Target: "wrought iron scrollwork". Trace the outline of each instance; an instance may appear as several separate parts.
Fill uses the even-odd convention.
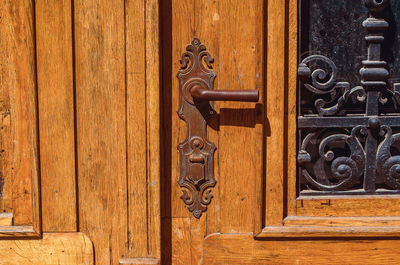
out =
[[[302,174],[311,185],[319,190],[328,191],[333,191],[348,188],[355,184],[363,173],[365,162],[365,154],[362,146],[356,134],[363,130],[365,135],[365,127],[361,126],[357,126],[352,130],[350,135],[342,134],[332,134],[322,139],[319,144],[318,150],[319,158],[314,166],[315,174],[319,174],[317,180],[311,176],[307,169],[302,169]],[[308,163],[312,162],[311,155],[306,151],[311,141],[317,134],[313,132],[307,135],[303,141],[302,148],[299,152],[298,156],[298,160],[300,164]],[[328,148],[332,142],[336,144],[340,142],[343,143],[350,149],[350,156],[336,155],[334,150]],[[325,164],[330,164],[330,172],[327,172]]]
[[[362,60],[362,66],[359,71],[361,79],[360,85],[351,86],[349,82],[337,81],[338,71],[334,61],[322,55],[311,55],[301,60],[298,66],[298,72],[300,91],[298,117],[299,139],[300,144],[297,159],[299,167],[300,194],[344,194],[348,192],[369,193],[387,193],[400,192],[400,134],[400,124],[400,84],[395,82],[392,86],[388,81],[389,75],[387,62],[382,59],[381,51],[385,30],[389,27],[389,23],[383,19],[382,13],[390,4],[390,0],[363,0],[369,11],[369,17],[364,20],[362,24],[367,32],[365,39],[367,46],[366,60]],[[381,112],[384,105],[392,111]],[[312,103],[303,108],[302,103],[311,101]]]
[[[388,126],[384,125],[381,129],[381,134],[385,135],[384,141],[380,144],[378,148],[377,159],[377,172],[383,179],[385,183],[390,187],[394,189],[400,189],[400,155],[392,156],[390,150],[393,144],[400,142],[400,133],[392,135],[392,129]]]
[[[327,116],[336,114],[341,110],[349,98],[351,98],[355,101],[363,102],[366,98],[366,94],[365,89],[361,86],[357,86],[351,89],[349,82],[336,82],[337,68],[333,61],[326,57],[321,55],[312,55],[307,57],[299,64],[298,71],[298,76],[305,81],[304,86],[311,92],[317,95],[327,95],[331,98],[328,101],[321,98],[316,99],[314,105],[320,116]],[[312,71],[307,64],[318,60],[325,63],[330,67],[330,72],[321,68],[318,68]],[[334,106],[326,107],[325,106],[332,103],[335,102]],[[309,83],[307,79],[311,79],[311,82]],[[328,74],[331,77],[327,78]]]

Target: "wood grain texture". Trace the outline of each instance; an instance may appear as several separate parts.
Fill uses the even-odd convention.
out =
[[[319,240],[281,241],[277,240],[263,241],[255,241],[251,235],[217,235],[208,237],[205,241],[204,260],[204,264],[210,265],[219,264],[306,264],[372,264],[398,264],[398,260],[400,256],[399,252],[394,250],[400,245],[400,241],[394,240]]]
[[[42,200],[42,220],[43,230],[48,232],[65,231],[77,231],[75,167],[74,106],[72,48],[72,24],[71,1],[56,1],[46,0],[36,2],[36,29],[38,94],[39,111],[41,168]]]
[[[172,250],[170,263],[163,262],[163,264],[169,264],[184,265],[191,264],[192,261],[190,245],[191,247],[191,236],[190,238],[191,233],[190,218],[171,218],[172,236]]]
[[[124,17],[125,9],[123,0],[113,1],[83,1],[75,0],[74,5],[75,30],[76,78],[77,144],[78,170],[79,230],[86,233],[92,240],[95,245],[96,264],[116,264],[123,255],[127,241],[127,195],[126,136],[126,103],[125,64],[125,28]]]
[[[395,195],[394,196],[388,195],[377,195],[375,196],[347,196],[323,197],[319,196],[311,197],[299,197],[296,201],[296,215],[303,216],[381,216],[395,216],[399,215],[400,211],[399,197]]]
[[[296,151],[297,135],[297,111],[296,107],[297,95],[297,62],[298,58],[297,49],[298,19],[297,10],[298,0],[289,0],[288,13],[288,38],[287,42],[288,50],[288,89],[287,98],[288,96],[287,117],[288,124],[287,131],[287,173],[287,211],[286,215],[294,215],[296,204],[295,200],[297,195],[296,193],[297,189],[296,185],[297,181],[296,175],[297,169],[297,155]]]
[[[126,52],[127,90],[127,143],[128,187],[128,236],[127,257],[146,257],[148,254],[148,209],[147,182],[148,178],[147,165],[147,138],[146,121],[148,117],[146,109],[147,104],[146,99],[146,42],[145,9],[146,0],[140,1],[126,1],[125,11],[126,15]]]
[[[10,265],[52,265],[56,264],[63,265],[87,265],[94,264],[93,246],[92,243],[88,237],[82,233],[44,233],[42,239],[38,240],[12,240],[0,241],[0,263]]]
[[[148,176],[147,185],[148,191],[147,195],[148,205],[148,215],[147,219],[148,225],[148,254],[150,257],[161,258],[161,239],[160,194],[160,138],[161,133],[160,128],[160,74],[159,51],[160,40],[159,42],[159,0],[146,0],[145,12],[146,38],[146,99],[147,123],[146,127],[147,131],[147,172]]]
[[[0,213],[0,226],[12,226],[13,222],[13,214],[11,213]]]
[[[299,216],[287,216],[283,222],[285,226],[305,226],[309,225],[318,226],[342,226],[349,227],[356,226],[373,227],[400,226],[400,217],[389,216],[387,217],[325,217],[321,217]]]
[[[220,43],[220,5],[219,1],[199,0],[194,7],[200,7],[195,10],[195,36],[199,38],[206,46],[211,55],[214,59],[213,68],[215,72],[220,68],[219,54],[220,48],[219,41]],[[211,203],[208,207],[205,219],[200,222],[194,218],[191,219],[192,224],[196,224],[196,229],[191,231],[192,236],[192,264],[198,264],[195,262],[201,262],[201,259],[198,253],[202,253],[202,241],[205,235],[204,234],[214,233],[220,231],[220,224],[221,220],[220,215],[220,187],[219,182],[220,176],[219,163],[216,159],[218,152],[217,150],[214,157],[214,176],[217,181],[217,185],[214,187],[213,192],[214,196]],[[209,122],[216,124],[215,128],[208,127],[207,133],[210,140],[215,143],[219,143],[219,128],[216,119]],[[213,106],[216,112],[220,112],[220,102],[213,102]],[[217,78],[214,81],[214,89],[218,89],[220,82],[217,72]],[[195,241],[198,245],[194,245]]]
[[[159,259],[145,258],[127,258],[125,259],[121,259],[119,263],[120,264],[138,265],[159,265],[161,264]]]
[[[128,178],[128,230],[129,242],[126,255],[130,257],[161,257],[160,248],[160,197],[159,193],[160,179],[160,142],[159,79],[154,77],[159,76],[159,55],[158,2],[153,0],[145,1],[129,1],[125,3],[126,27],[126,56],[127,78],[127,148]]]
[[[254,207],[257,200],[255,193],[257,180],[262,178],[263,127],[258,116],[263,113],[253,103],[233,102],[220,102],[220,121],[217,157],[219,165],[219,176],[218,180],[220,201],[221,233],[231,233],[253,231],[254,215]],[[262,38],[264,30],[258,21],[260,15],[259,11],[263,10],[262,1],[241,1],[219,1],[220,19],[219,63],[219,68],[216,74],[219,81],[219,89],[260,89],[257,75],[262,75],[263,69],[258,67],[258,61],[264,59],[257,56],[258,38]]]
[[[9,238],[25,237],[25,238],[29,237],[30,238],[40,238],[41,236],[40,229],[39,231],[34,228],[34,227],[30,225],[26,226],[22,225],[18,225],[18,226],[13,225],[11,226],[0,226],[0,237]]]
[[[353,226],[345,225],[343,222],[339,225],[333,226],[329,225],[325,222],[319,222],[319,220],[313,222],[318,224],[316,225],[304,224],[289,226],[272,226],[264,227],[261,233],[256,235],[256,239],[287,238],[333,238],[331,237],[340,238],[369,238],[374,237],[379,238],[383,238],[387,237],[392,238],[400,238],[400,226],[395,226],[399,223],[392,223],[391,226],[376,226],[366,227],[363,222],[360,227],[360,222],[354,221]]]
[[[34,8],[31,1],[10,1],[4,0],[0,6],[0,100],[1,130],[0,143],[1,151],[0,162],[2,194],[0,205],[2,211],[12,213],[14,217],[14,224],[29,226],[38,233],[40,232],[39,199],[38,142],[37,129],[37,98],[36,75],[34,19]],[[7,232],[1,231],[2,235]]]
[[[267,46],[266,107],[266,117],[268,121],[267,129],[266,150],[266,154],[265,209],[265,225],[281,225],[283,216],[284,180],[286,178],[285,171],[285,144],[287,135],[287,128],[285,122],[286,101],[287,99],[286,71],[287,65],[285,57],[286,39],[286,1],[268,1]]]
[[[165,34],[170,34],[172,55],[169,62],[165,63],[173,65],[170,74],[171,86],[169,92],[171,94],[164,98],[171,97],[171,103],[169,113],[169,129],[171,132],[171,143],[170,148],[171,160],[170,164],[171,171],[169,181],[170,181],[171,197],[171,212],[168,216],[177,217],[190,217],[191,213],[187,209],[185,205],[180,198],[182,192],[177,182],[179,178],[180,170],[180,162],[177,150],[178,143],[185,141],[184,140],[187,136],[187,132],[186,123],[179,119],[178,115],[175,115],[179,105],[179,84],[176,75],[177,72],[180,68],[179,60],[187,45],[189,44],[196,33],[195,30],[195,9],[196,1],[188,1],[172,0],[171,5],[172,14],[171,30]]]
[[[202,243],[206,235],[219,231],[231,232],[253,230],[254,210],[257,198],[263,195],[254,193],[257,187],[255,183],[262,179],[263,131],[262,106],[257,106],[253,103],[243,103],[213,102],[214,107],[219,115],[219,120],[210,121],[214,125],[208,127],[208,138],[217,145],[214,174],[218,184],[213,190],[214,197],[206,213],[200,220],[194,219],[180,198],[182,193],[177,181],[179,175],[180,161],[175,147],[186,138],[186,124],[175,114],[179,98],[178,81],[175,76],[180,66],[178,60],[193,37],[198,37],[206,46],[214,60],[213,68],[217,76],[214,89],[259,89],[262,96],[264,87],[263,60],[264,43],[262,37],[264,33],[263,25],[264,13],[263,1],[210,1],[206,0],[186,1],[171,0],[161,2],[162,18],[161,32],[162,40],[162,69],[163,87],[162,91],[163,131],[166,141],[162,143],[162,148],[168,152],[164,160],[164,178],[167,182],[163,190],[170,189],[172,193],[163,195],[164,200],[163,211],[164,242],[167,246],[163,254],[163,262],[167,264],[178,262],[178,264],[203,264],[202,253]],[[179,251],[185,243],[190,247],[190,251]],[[187,219],[189,224],[177,225]],[[174,231],[188,229],[185,233]],[[185,237],[187,232],[191,237]]]

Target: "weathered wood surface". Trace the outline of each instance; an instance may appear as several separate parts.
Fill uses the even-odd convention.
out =
[[[119,264],[140,265],[159,265],[161,264],[159,259],[143,258],[127,258],[125,259],[121,259],[119,263]]]
[[[160,216],[159,189],[160,183],[160,138],[159,79],[154,77],[159,77],[158,2],[153,0],[145,1],[128,1],[125,6],[126,26],[126,35],[127,107],[127,137],[128,213],[128,249],[126,255],[130,257],[160,257]]]
[[[250,235],[213,235],[205,240],[203,263],[208,265],[243,264],[308,264],[333,264],[341,265],[346,264],[398,264],[399,255],[398,251],[394,251],[400,246],[400,241],[396,240],[292,240],[294,241],[286,240],[281,241],[275,240],[260,241],[256,240]]]
[[[324,264],[327,260],[339,264],[395,264],[397,241],[393,240],[300,240],[289,237],[399,236],[399,197],[378,196],[365,198],[296,198],[296,125],[297,1],[182,0],[52,1],[3,1],[0,6],[0,148],[0,168],[3,185],[0,209],[7,213],[0,215],[0,236],[39,236],[39,207],[37,131],[39,124],[42,211],[44,231],[82,231],[92,239],[95,251],[91,250],[86,236],[44,234],[43,239],[0,241],[0,256],[8,254],[20,264],[29,264],[17,260],[28,256],[21,252],[1,252],[1,244],[7,244],[42,251],[43,256],[29,256],[37,264],[56,264],[69,261],[91,262],[89,255],[96,255],[96,264],[314,264]],[[175,75],[180,66],[178,60],[193,37],[199,37],[214,58],[215,89],[259,89],[261,97],[259,104],[222,102],[213,104],[220,117],[208,128],[208,136],[217,146],[215,161],[215,177],[218,182],[213,191],[214,197],[207,211],[200,220],[193,218],[180,198],[181,190],[178,183],[180,163],[176,147],[186,136],[186,125],[175,115],[178,104],[178,83]],[[215,235],[215,233],[247,233],[243,235]],[[256,240],[252,237],[261,231]]]
[[[122,0],[114,1],[89,1],[74,1],[75,30],[76,80],[77,151],[79,214],[79,230],[87,234],[92,240],[95,246],[96,261],[100,264],[116,264],[124,253],[128,237],[127,232],[127,208],[126,113],[125,54],[124,15],[124,4]]]
[[[286,53],[286,19],[287,1],[268,1],[267,12],[266,17],[268,17],[267,30],[267,64],[266,69],[267,73],[266,80],[266,117],[267,121],[266,128],[266,140],[265,191],[265,209],[265,225],[281,225],[284,213],[283,207],[284,203],[283,187],[286,176],[285,144],[287,140],[286,113],[287,95],[286,71],[287,65],[285,53]]]
[[[88,237],[82,233],[44,233],[42,239],[36,240],[0,240],[0,264],[9,265],[63,265],[94,265],[94,256],[92,243]]]
[[[36,2],[36,24],[37,68],[40,139],[41,144],[40,149],[41,172],[42,218],[43,230],[49,232],[64,231],[77,231],[77,224],[75,166],[74,105],[73,78],[73,55],[71,1],[57,1],[45,0]]]
[[[160,240],[159,177],[160,173],[159,138],[159,123],[158,10],[158,1],[153,0],[125,2],[121,1],[74,1],[76,105],[77,179],[79,206],[79,230],[88,234],[93,241],[98,264],[115,264],[122,258],[150,257],[155,258],[160,257]]]
[[[163,262],[167,264],[202,264],[202,241],[207,234],[215,232],[227,232],[225,233],[252,231],[255,221],[254,208],[262,198],[261,187],[257,183],[262,182],[263,172],[263,106],[250,103],[215,102],[214,106],[219,114],[219,125],[216,121],[214,128],[208,127],[208,138],[218,146],[215,157],[215,177],[218,183],[213,191],[214,196],[206,214],[199,220],[194,218],[180,198],[182,193],[177,181],[179,177],[180,161],[175,147],[186,138],[186,124],[180,120],[176,114],[179,97],[178,82],[176,74],[180,67],[179,60],[186,47],[194,37],[198,37],[207,48],[214,60],[213,68],[217,76],[214,89],[259,89],[263,103],[264,73],[264,38],[264,10],[263,1],[177,1],[162,1],[160,9],[164,11],[161,15],[161,47],[163,76],[162,91],[163,132],[165,137],[162,141],[163,147],[167,154],[164,158],[164,190],[171,189],[171,194],[164,195],[163,218],[164,237],[173,237],[165,242],[169,245],[163,251]]]
[[[34,17],[34,7],[30,0],[16,1],[3,0],[0,6],[0,136],[0,176],[1,190],[0,208],[2,212],[12,213],[14,218],[14,224],[32,226],[38,233],[40,229],[39,224],[39,189],[38,185],[39,171],[38,156],[37,111],[36,96],[37,98],[36,75],[35,46]]]
[[[0,213],[0,226],[11,226],[13,222],[13,214],[11,213]]]

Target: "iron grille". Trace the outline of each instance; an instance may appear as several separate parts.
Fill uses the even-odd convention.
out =
[[[393,53],[393,45],[397,43],[396,13],[400,15],[400,1],[380,0],[356,0],[302,0],[299,7],[300,13],[299,33],[298,98],[297,122],[298,130],[298,190],[301,195],[380,194],[400,193],[400,83],[395,80],[400,74],[400,56]],[[309,52],[317,49],[326,51],[332,56],[332,60],[321,52]],[[335,64],[336,59],[339,63],[340,71]],[[338,48],[337,42],[342,42],[342,47]]]

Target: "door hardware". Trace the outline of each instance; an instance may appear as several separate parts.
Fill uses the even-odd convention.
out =
[[[180,102],[178,112],[179,117],[187,123],[187,138],[177,146],[180,154],[180,175],[178,183],[182,189],[183,193],[181,197],[188,209],[196,218],[200,218],[206,210],[212,199],[212,188],[216,185],[216,181],[214,177],[214,153],[216,149],[215,144],[207,139],[207,120],[216,113],[209,101],[230,101],[257,102],[259,98],[258,90],[213,90],[214,82],[216,76],[212,69],[213,59],[199,39],[195,38],[187,47],[180,60],[181,68],[178,72],[177,76],[179,80],[180,97]]]

